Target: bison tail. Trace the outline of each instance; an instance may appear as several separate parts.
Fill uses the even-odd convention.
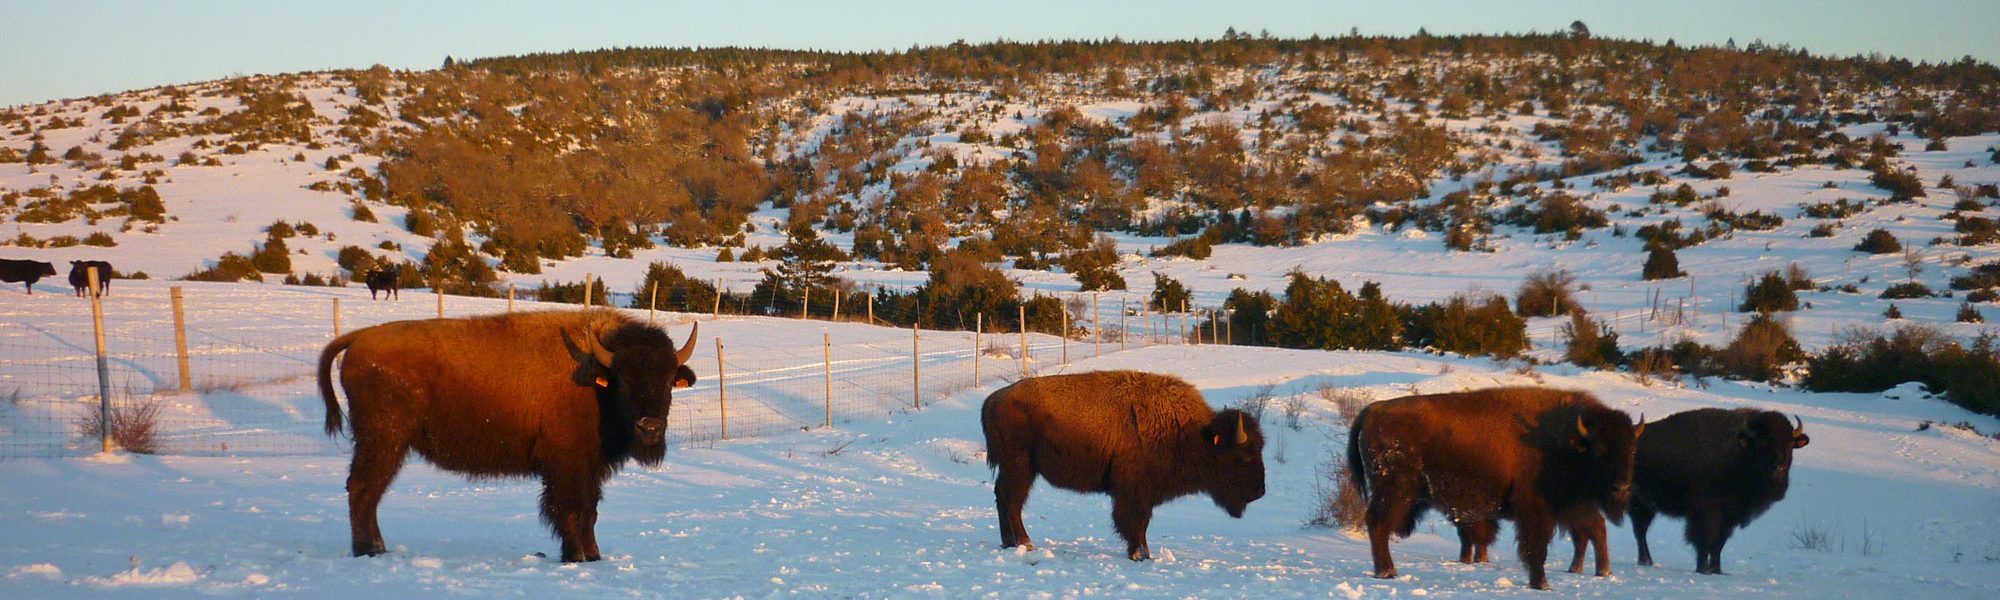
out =
[[[1361,437],[1367,412],[1365,407],[1351,424],[1346,447],[1346,455],[1348,467],[1348,474],[1357,491],[1361,492],[1362,497],[1366,497],[1367,491],[1366,469],[1362,463]]]
[[[332,372],[333,363],[337,356],[349,347],[360,331],[354,331],[341,336],[330,342],[322,352],[318,363],[317,376],[318,387],[326,408],[326,417],[324,428],[327,435],[332,436],[343,430],[344,420],[333,385]]]

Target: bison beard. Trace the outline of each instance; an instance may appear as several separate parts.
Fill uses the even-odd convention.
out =
[[[600,560],[594,529],[603,482],[630,458],[651,466],[665,458],[665,429],[673,388],[693,385],[696,376],[685,364],[693,352],[695,330],[678,350],[665,332],[607,309],[509,314],[474,318],[392,322],[347,333],[330,343],[319,358],[318,383],[327,411],[326,432],[336,434],[344,424],[331,379],[334,359],[344,353],[339,380],[347,395],[355,449],[348,482],[352,551],[357,556],[382,554],[386,549],[375,514],[381,499],[411,450],[443,469],[477,477],[538,476],[544,483],[541,515],[560,539],[564,562]]]
[[[1548,589],[1544,566],[1549,543],[1559,522],[1578,528],[1587,512],[1601,511],[1615,520],[1621,519],[1630,495],[1634,439],[1646,425],[1635,426],[1625,413],[1608,408],[1586,393],[1532,388],[1501,388],[1461,393],[1406,397],[1368,405],[1355,420],[1347,449],[1353,480],[1367,498],[1366,520],[1376,577],[1393,578],[1397,574],[1387,546],[1391,536],[1409,536],[1424,512],[1435,506],[1460,526],[1463,560],[1472,548],[1492,541],[1496,519],[1511,518],[1517,522],[1518,552],[1526,566],[1532,588]]]
[[[1114,527],[1126,542],[1128,557],[1136,561],[1151,558],[1146,535],[1154,507],[1179,497],[1205,492],[1231,516],[1241,518],[1248,504],[1264,496],[1261,426],[1240,410],[1212,411],[1196,388],[1175,377],[1131,371],[1108,371],[1022,379],[989,395],[981,409],[989,466],[996,470],[995,495],[1002,547],[1034,547],[1022,521],[1022,511],[1037,476],[1064,490],[1112,495]]]
[[[1794,450],[1810,444],[1800,419],[1772,411],[1708,408],[1674,414],[1649,428],[1638,444],[1632,517],[1641,566],[1653,565],[1646,534],[1656,513],[1686,518],[1686,540],[1696,548],[1698,574],[1721,574],[1720,552],[1733,531],[1749,523],[1786,495]]]

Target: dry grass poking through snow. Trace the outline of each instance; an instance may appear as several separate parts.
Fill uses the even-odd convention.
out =
[[[111,422],[110,437],[113,444],[127,452],[139,454],[155,454],[158,450],[158,429],[157,424],[160,408],[158,401],[151,398],[141,400],[131,400],[115,403],[110,414]],[[100,437],[104,428],[103,417],[98,406],[91,406],[81,414],[78,420],[79,434],[88,440]]]
[[[1325,383],[1315,390],[1316,395],[1335,409],[1341,418],[1341,427],[1338,431],[1328,430],[1327,454],[1317,466],[1314,485],[1315,511],[1308,519],[1308,525],[1323,527],[1336,527],[1353,533],[1361,530],[1365,513],[1365,500],[1361,492],[1352,481],[1350,465],[1345,454],[1346,436],[1351,435],[1353,422],[1363,408],[1374,401],[1373,395],[1363,390],[1341,388]]]

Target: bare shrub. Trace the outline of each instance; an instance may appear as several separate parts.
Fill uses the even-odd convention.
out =
[[[112,406],[110,434],[112,443],[127,452],[138,454],[156,454],[158,449],[157,424],[160,406],[156,400],[147,399],[137,401],[129,400]],[[86,438],[99,438],[104,430],[103,417],[99,408],[92,405],[78,419],[79,434]]]
[[[228,377],[205,375],[195,382],[194,389],[197,393],[206,394],[221,391],[240,393],[249,385],[250,380],[242,377]]]
[[[1524,317],[1554,316],[1580,308],[1574,299],[1571,290],[1576,280],[1574,275],[1565,270],[1544,270],[1529,275],[1517,294],[1516,303],[1516,313]]]
[[[1329,383],[1324,383],[1317,388],[1316,395],[1329,404],[1334,406],[1342,418],[1343,425],[1351,425],[1354,420],[1363,408],[1374,401],[1373,395],[1364,390],[1341,388]]]
[[[1307,518],[1307,526],[1335,528],[1350,532],[1360,532],[1364,525],[1366,505],[1364,496],[1353,481],[1351,469],[1345,455],[1345,436],[1329,435],[1328,456],[1315,467],[1314,491],[1315,505],[1314,512]]]
[[[1301,430],[1303,424],[1304,411],[1308,403],[1303,394],[1291,394],[1284,399],[1282,406],[1286,426],[1295,431]]]
[[[1253,418],[1261,422],[1274,397],[1275,384],[1264,384],[1253,391],[1251,395],[1240,402],[1238,408],[1249,414]]]
[[[1791,532],[1790,546],[1794,548],[1826,552],[1832,550],[1832,538],[1826,528],[1816,521],[1802,521],[1794,526]]]

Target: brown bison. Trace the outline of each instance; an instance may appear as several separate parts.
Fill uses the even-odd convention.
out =
[[[347,394],[355,448],[348,481],[352,550],[355,556],[382,554],[386,549],[376,519],[377,505],[411,450],[443,469],[477,477],[539,476],[544,484],[540,513],[560,539],[563,562],[594,561],[601,557],[593,532],[603,482],[631,457],[648,466],[662,462],[673,388],[691,386],[696,377],[686,364],[693,351],[695,330],[678,350],[666,332],[608,309],[507,314],[472,318],[401,321],[361,329],[338,337],[323,350],[318,367],[318,385],[327,409],[325,429],[330,436],[342,428],[342,415],[333,390],[332,362],[344,352],[339,381]]]
[[[94,260],[71,261],[72,267],[68,275],[68,280],[74,289],[74,295],[83,298],[88,290],[98,296],[107,295],[110,282],[115,276],[115,271],[109,262]],[[98,285],[97,289],[90,291],[89,276],[89,270],[93,267],[97,269]]]
[[[1376,578],[1393,578],[1397,574],[1387,546],[1391,535],[1408,536],[1425,510],[1435,507],[1461,526],[1462,539],[1490,542],[1495,520],[1509,517],[1517,522],[1518,552],[1527,567],[1532,588],[1548,589],[1543,563],[1556,526],[1589,508],[1601,510],[1614,520],[1621,519],[1630,497],[1635,439],[1645,425],[1634,426],[1628,414],[1608,408],[1587,393],[1535,388],[1499,388],[1468,392],[1405,397],[1371,404],[1357,416],[1346,449],[1354,482],[1367,497],[1366,519]]]
[[[1800,420],[1770,410],[1706,408],[1674,414],[1649,427],[1638,444],[1634,502],[1631,508],[1641,567],[1653,564],[1646,536],[1655,513],[1686,518],[1686,539],[1696,548],[1698,574],[1721,574],[1720,552],[1734,530],[1745,526],[1786,495],[1794,450],[1810,443]]]
[[[394,299],[399,299],[399,288],[398,284],[401,273],[401,265],[390,265],[371,270],[364,276],[364,283],[371,293],[371,300],[376,299],[377,293],[381,292],[383,298]]]
[[[1582,574],[1587,550],[1594,547],[1595,575],[1601,577],[1611,575],[1609,555],[1605,546],[1606,524],[1602,513],[1590,505],[1580,505],[1569,513],[1557,515],[1557,528],[1570,536],[1574,549],[1568,572]],[[1498,525],[1496,521],[1456,523],[1455,526],[1461,542],[1460,562],[1468,564],[1489,562],[1488,551],[1497,538]]]
[[[1127,544],[1128,558],[1137,561],[1151,558],[1145,535],[1155,506],[1180,497],[1204,492],[1233,517],[1241,518],[1247,505],[1265,495],[1261,426],[1240,410],[1213,411],[1196,388],[1176,377],[1132,371],[1108,371],[1026,378],[990,394],[980,411],[990,466],[997,470],[995,493],[1002,547],[1034,546],[1022,522],[1022,510],[1037,476],[1060,488],[1086,493],[1099,492],[1113,496],[1113,525]]]
[[[32,288],[34,284],[44,277],[55,276],[57,272],[53,264],[47,262],[28,260],[0,259],[0,280],[9,283],[25,283],[27,294],[32,296]]]

